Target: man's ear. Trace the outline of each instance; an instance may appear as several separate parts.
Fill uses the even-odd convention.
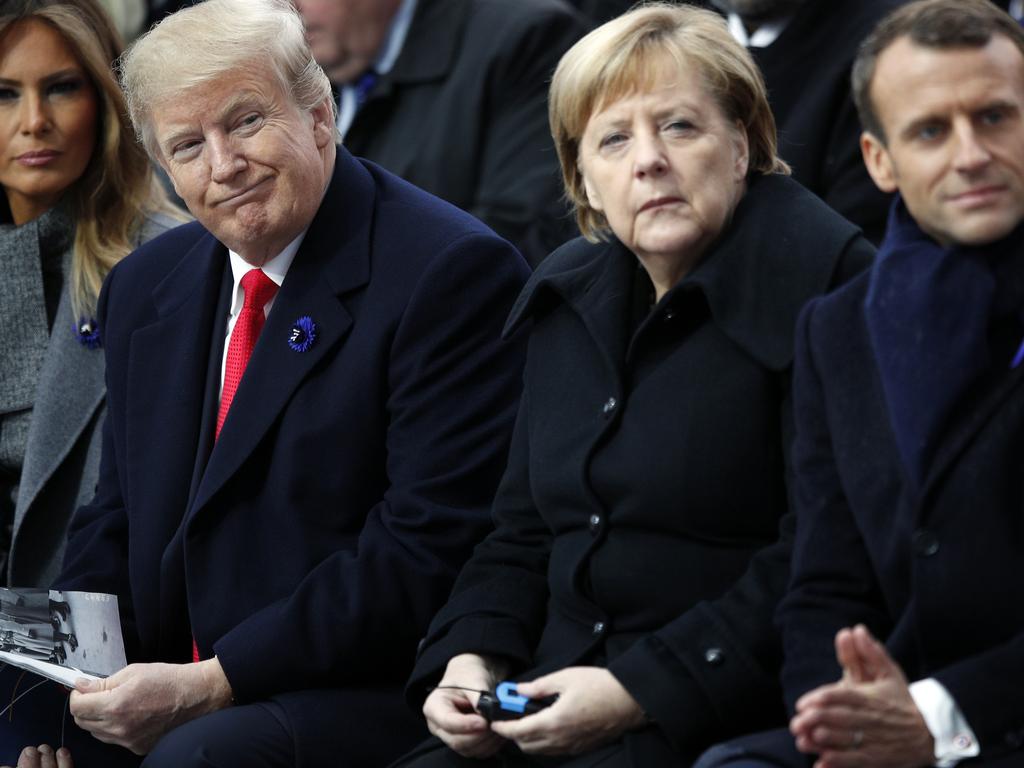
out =
[[[328,97],[310,111],[313,119],[313,126],[315,142],[318,149],[322,149],[329,144],[334,142],[334,137],[335,125],[333,119],[333,110],[331,105],[331,101]]]
[[[890,153],[883,141],[872,133],[866,131],[861,134],[860,143],[863,159],[869,174],[878,188],[883,192],[890,193],[897,191],[898,187],[894,165]]]

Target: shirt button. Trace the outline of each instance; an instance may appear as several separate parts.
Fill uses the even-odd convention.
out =
[[[719,666],[724,662],[725,658],[724,652],[719,648],[713,647],[707,649],[704,654],[705,661],[712,666]]]
[[[940,545],[936,535],[926,530],[916,531],[913,537],[913,548],[915,553],[922,557],[930,557],[936,554],[940,550]]]
[[[973,740],[969,734],[957,734],[953,741],[954,748],[960,751],[966,750],[972,747],[973,743]]]
[[[614,412],[618,405],[618,400],[614,397],[610,397],[604,404],[602,408],[602,413],[606,416],[610,416]]]
[[[589,529],[593,533],[597,533],[602,523],[602,519],[600,515],[595,513],[590,516],[588,522]]]
[[[596,621],[593,626],[592,631],[594,635],[600,635],[604,633],[606,627],[605,623],[601,621]]]

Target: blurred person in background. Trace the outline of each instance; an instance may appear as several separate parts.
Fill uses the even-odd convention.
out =
[[[296,0],[316,59],[323,66],[338,93],[338,126],[346,148],[476,216],[510,242],[534,265],[576,232],[560,192],[556,154],[546,125],[546,88],[558,59],[588,28],[582,16],[560,0]]]
[[[833,209],[862,228],[866,236],[876,244],[882,239],[890,197],[874,185],[862,163],[859,145],[860,126],[850,89],[850,70],[859,43],[881,17],[907,0],[708,0],[727,16],[733,37],[748,47],[765,78],[769,101],[778,125],[780,156],[791,166],[794,178],[824,200]]]

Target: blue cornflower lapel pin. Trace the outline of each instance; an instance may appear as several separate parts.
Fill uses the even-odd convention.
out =
[[[317,326],[310,316],[303,316],[294,322],[289,334],[287,343],[292,350],[298,352],[305,352],[312,346],[317,337]]]
[[[73,325],[73,331],[78,341],[87,348],[93,350],[101,347],[101,338],[98,324],[94,318],[89,318],[81,317],[77,323]]]

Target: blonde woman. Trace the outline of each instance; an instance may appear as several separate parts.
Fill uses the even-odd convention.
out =
[[[802,304],[866,265],[874,250],[856,229],[792,180],[777,154],[775,128],[760,73],[718,15],[692,7],[647,3],[588,34],[563,57],[553,77],[549,101],[551,126],[568,194],[583,236],[552,253],[533,274],[505,329],[530,332],[523,396],[506,472],[493,507],[496,531],[477,547],[422,643],[409,691],[419,699],[434,739],[402,765],[418,768],[653,768],[685,765],[720,735],[784,720],[777,678],[780,651],[771,617],[788,575],[787,489],[791,429],[789,381],[796,318]],[[551,705],[517,720],[480,704],[479,691],[492,691],[501,681],[514,682],[519,694]]]
[[[141,243],[173,225],[179,216],[154,179],[144,151],[135,143],[111,66],[121,49],[120,39],[103,11],[93,0],[20,0],[5,3],[0,23],[0,253],[5,279],[0,282],[0,318],[6,330],[0,337],[0,505],[3,574],[17,586],[47,586],[59,567],[66,524],[75,506],[91,497],[97,476],[99,435],[104,400],[102,332],[92,321],[101,281],[114,263]]]

